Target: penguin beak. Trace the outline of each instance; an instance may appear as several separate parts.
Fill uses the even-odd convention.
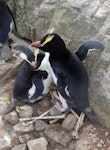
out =
[[[26,54],[22,53],[21,52],[20,57],[26,61],[35,69],[37,66],[36,62],[34,61],[30,62],[27,57]]]
[[[32,61],[31,64],[34,69],[38,66],[37,65],[35,61]]]
[[[43,44],[41,44],[41,41],[39,41],[31,43],[31,47],[34,47],[38,48],[43,46]]]

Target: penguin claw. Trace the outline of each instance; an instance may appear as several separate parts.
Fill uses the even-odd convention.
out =
[[[12,111],[15,107],[16,105],[14,103],[10,103],[8,106],[6,111],[5,114],[6,115]]]
[[[13,98],[10,104],[9,104],[5,113],[5,115],[11,112],[16,106],[18,102],[18,100]]]

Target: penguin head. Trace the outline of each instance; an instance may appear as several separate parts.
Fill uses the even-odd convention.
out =
[[[57,51],[64,50],[66,48],[65,44],[63,40],[58,34],[54,33],[50,34],[48,34],[43,37],[40,41],[34,42],[30,45],[33,47],[36,47],[46,52],[48,52],[52,53]]]
[[[32,68],[35,69],[37,68],[37,56],[39,52],[39,50],[37,49],[33,51],[29,48],[26,46],[18,45],[14,47],[16,49],[21,51],[22,53],[20,55],[21,59],[22,58],[29,63]]]

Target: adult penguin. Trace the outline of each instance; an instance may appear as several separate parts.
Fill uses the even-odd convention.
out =
[[[87,49],[84,48],[88,43],[83,44],[78,50],[79,50],[79,52],[77,51],[75,55],[73,52],[66,48],[66,46],[62,38],[57,34],[53,33],[54,34],[48,34],[41,39],[41,41],[35,42],[31,44],[32,47],[36,47],[46,52],[49,52],[50,54],[49,60],[50,62],[51,68],[51,72],[55,83],[57,87],[59,98],[61,102],[61,104],[57,102],[55,106],[56,106],[57,109],[63,112],[66,111],[71,108],[75,108],[79,110],[84,112],[93,123],[95,123],[98,121],[97,120],[93,113],[89,104],[88,95],[88,76],[85,68],[80,59],[83,60],[86,58],[88,50],[89,50],[89,46],[88,45]],[[95,42],[92,42],[92,46],[90,46],[90,48],[95,48],[104,49],[104,48],[103,44],[97,41],[93,41]],[[81,52],[85,49],[86,51],[86,55],[81,54]],[[91,42],[89,42],[90,44],[91,45]],[[100,44],[99,45],[99,46],[96,45]],[[79,56],[77,55],[80,54]]]
[[[9,33],[10,33],[11,30],[12,32],[13,24],[13,17],[11,12],[7,4],[6,0],[0,0],[0,60],[2,60],[2,51],[4,43],[7,41]]]
[[[19,71],[16,77],[13,90],[13,96],[12,100],[7,109],[7,110],[6,114],[10,112],[16,105],[19,102],[24,102],[22,101],[29,103],[33,103],[37,101],[42,99],[48,94],[50,85],[52,81],[52,77],[49,70],[48,66],[46,62],[47,62],[46,57],[48,57],[48,55],[46,52],[45,54],[41,53],[37,50],[34,51],[34,52],[29,48],[26,46],[17,45],[17,46],[13,47],[16,49],[22,51],[21,56],[25,61]],[[46,67],[46,72],[45,70]]]

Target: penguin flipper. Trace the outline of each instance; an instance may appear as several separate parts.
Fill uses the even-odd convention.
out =
[[[21,45],[17,45],[13,48],[19,50],[28,56],[28,55],[33,54],[31,55],[35,54],[33,52],[29,47]]]
[[[97,49],[103,51],[104,49],[105,48],[103,43],[99,41],[93,40],[89,40],[91,41],[84,42],[75,53],[81,61],[82,61],[86,58],[88,53],[90,49]]]
[[[39,73],[38,75],[35,75],[32,80],[33,83],[36,89],[35,88],[35,93],[34,94],[29,100],[30,102],[37,101],[42,94],[44,88],[42,80],[42,77],[39,77]]]
[[[47,78],[48,74],[46,71],[39,70],[36,72],[35,70],[35,74],[32,80],[33,84],[34,84],[36,89],[34,95],[30,98],[30,102],[35,102],[35,101],[43,99],[46,95],[47,94],[43,94],[44,87],[43,82],[43,80]]]

